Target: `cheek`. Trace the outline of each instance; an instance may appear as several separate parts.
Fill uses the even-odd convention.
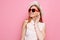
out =
[[[35,15],[32,13],[29,14],[31,17]]]
[[[34,13],[35,16],[39,15],[37,14],[39,13]]]
[[[40,13],[38,12],[36,12],[36,15],[40,15]]]

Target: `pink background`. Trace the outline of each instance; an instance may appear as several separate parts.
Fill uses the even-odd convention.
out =
[[[0,0],[0,40],[20,40],[21,36],[21,30],[22,24],[25,18],[27,18],[28,14],[27,10],[28,8],[29,3],[33,0]],[[46,24],[46,40],[60,40],[60,30],[59,32],[60,28],[60,13],[59,15],[60,11],[60,0],[38,0],[40,3],[43,9],[44,14],[43,17],[44,21]]]

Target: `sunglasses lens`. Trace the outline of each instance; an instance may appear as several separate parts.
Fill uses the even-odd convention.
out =
[[[29,9],[29,13],[30,11],[35,12],[35,9]]]
[[[35,9],[32,9],[32,12],[35,12]]]
[[[29,9],[29,13],[31,10],[32,9]]]

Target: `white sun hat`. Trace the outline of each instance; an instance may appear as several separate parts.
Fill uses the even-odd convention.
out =
[[[41,11],[41,12],[43,16],[42,8],[38,1],[34,1],[30,3],[28,9],[33,5],[36,5]]]

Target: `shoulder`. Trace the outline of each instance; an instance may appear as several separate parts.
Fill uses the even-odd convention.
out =
[[[45,27],[45,23],[42,23],[40,22],[39,21],[38,26],[40,29],[41,30],[45,29],[46,25]]]
[[[45,28],[45,26],[46,28],[45,23],[42,23],[40,22],[38,23],[39,27]]]
[[[24,23],[28,23],[28,19],[26,19],[25,18]]]
[[[26,26],[28,22],[28,20],[26,18],[23,23],[23,26]]]
[[[40,22],[37,24],[45,26],[45,23]]]
[[[26,26],[28,22],[27,18],[26,20],[24,20],[23,24],[23,28],[26,28]]]
[[[28,23],[28,19],[25,19],[24,22],[27,23]]]

